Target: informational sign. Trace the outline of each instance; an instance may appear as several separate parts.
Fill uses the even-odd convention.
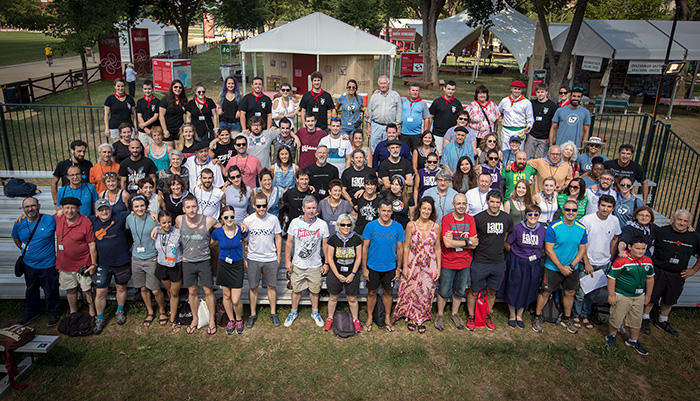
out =
[[[657,75],[662,73],[663,67],[663,61],[629,61],[629,64],[627,74],[650,74]]]
[[[101,80],[106,81],[112,81],[118,78],[122,78],[123,77],[121,65],[121,57],[119,40],[118,36],[115,35],[110,37],[100,40],[98,45],[100,57],[100,70]]]
[[[583,59],[581,69],[589,71],[600,72],[602,65],[602,57],[598,57],[586,56]]]
[[[185,90],[192,90],[192,71],[191,60],[187,59],[152,59],[154,89],[158,91],[164,92],[168,91],[171,83],[174,79],[178,79],[182,81],[185,87]]]
[[[533,70],[532,85],[531,93],[530,96],[535,98],[536,94],[536,86],[539,84],[544,84],[546,80],[546,70],[541,69],[543,70]]]
[[[411,42],[415,41],[415,35],[416,31],[415,28],[389,28],[390,36],[391,41],[407,41]]]
[[[231,49],[230,44],[221,44],[220,49],[221,55],[224,56],[230,56],[231,54]]]
[[[204,38],[213,38],[215,37],[214,28],[214,19],[213,15],[208,13],[204,13],[203,16],[203,24]]]
[[[131,38],[132,58],[135,68],[138,73],[150,73],[151,71],[149,35],[148,29],[131,28]]]
[[[422,53],[405,52],[401,54],[400,65],[400,75],[405,76],[418,75],[422,75],[423,71],[423,58]]]

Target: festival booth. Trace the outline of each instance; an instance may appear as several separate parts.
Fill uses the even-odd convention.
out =
[[[173,28],[156,22],[148,18],[137,20],[135,24],[132,28],[132,35],[125,29],[119,32],[121,59],[123,63],[133,62],[136,64],[145,56],[143,47],[138,45],[144,42],[144,38],[147,44],[148,60],[146,64],[150,66],[150,58],[154,58],[158,56],[162,57],[166,55],[170,57],[179,57],[180,53],[180,41],[177,31]],[[131,37],[131,43],[128,41]]]
[[[347,79],[356,79],[360,90],[370,92],[375,85],[374,68],[374,55],[396,56],[396,46],[359,29],[321,13],[317,12],[291,22],[241,42],[240,47],[242,71],[245,75],[246,54],[252,54],[252,60],[256,60],[256,53],[263,53],[264,65],[263,77],[266,91],[278,91],[280,83],[287,82],[291,83],[296,93],[303,93],[310,89],[310,74],[319,70],[323,75],[323,89],[332,94],[338,95],[344,93]],[[246,90],[246,80],[244,75],[242,81],[244,93]],[[254,63],[254,75],[258,76],[257,63]],[[390,77],[393,76],[393,62],[392,66]]]

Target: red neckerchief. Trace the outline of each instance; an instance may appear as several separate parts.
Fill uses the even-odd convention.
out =
[[[143,98],[148,104],[147,108],[148,107],[150,109],[151,102],[155,99],[155,96],[152,96],[150,100],[148,98],[147,100],[145,94]]]
[[[409,98],[406,99],[411,103],[410,107],[412,108],[414,104],[422,101],[422,98],[421,97],[417,97],[419,98],[415,101],[414,101]]]
[[[179,98],[175,98],[175,101],[177,105],[182,107],[180,103],[180,99]]]
[[[477,102],[483,110],[484,109],[485,109],[490,105],[491,101],[489,99],[485,104],[481,104],[477,99]]]
[[[203,107],[207,106],[206,105],[206,96],[204,102],[200,102],[198,98],[197,97],[193,98],[195,99],[196,103],[202,106]]]
[[[441,97],[445,100],[446,104],[449,105],[451,101],[455,99],[454,95],[451,99],[448,100],[445,96],[444,93]]]
[[[124,95],[120,96],[115,92],[113,94],[117,99],[121,101],[121,99],[126,98],[127,94],[125,93]]]
[[[521,94],[518,98],[514,100],[512,97],[512,95],[509,95],[508,97],[511,102],[511,107],[513,107],[515,103],[519,102],[520,101],[525,100],[525,97]]]
[[[560,101],[558,104],[559,107],[563,107],[569,104],[570,104],[570,99],[568,99],[563,103]]]
[[[515,173],[519,173],[524,171],[527,166],[527,163],[526,166],[521,170],[517,170],[515,166],[515,162],[514,161],[511,165],[511,171]]]
[[[253,95],[255,99],[256,103],[257,103],[258,100],[264,96],[264,93],[262,93],[258,96],[256,96],[254,92],[251,92],[251,95]]]
[[[312,96],[315,102],[318,103],[318,99],[324,92],[322,88],[318,94],[314,94],[313,90],[309,91],[309,92]]]

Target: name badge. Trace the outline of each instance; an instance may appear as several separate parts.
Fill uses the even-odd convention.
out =
[[[542,121],[543,119],[543,117],[541,116],[537,116],[536,118],[535,116],[535,121]]]
[[[319,194],[322,195],[326,195],[326,191],[322,189],[319,189]]]
[[[63,245],[61,244],[58,245],[58,250],[63,251],[64,249]]]
[[[345,266],[341,266],[340,269],[341,272],[345,273],[349,272],[349,267]]]
[[[644,290],[645,289],[639,288],[637,289],[635,289],[635,294],[643,294]]]
[[[413,120],[413,117],[408,117],[407,120],[407,122],[413,122],[414,118]]]
[[[145,247],[137,247],[136,250],[139,253],[145,253],[146,250]]]
[[[677,264],[679,263],[679,259],[675,258],[670,258],[669,262],[672,264]]]
[[[233,262],[232,258],[228,257],[226,257],[225,260],[226,263],[230,264],[234,263]]]
[[[455,252],[461,252],[465,249],[462,248],[455,248]]]
[[[348,122],[347,124],[348,126],[352,126],[354,124],[352,122]]]
[[[205,120],[205,116],[199,116],[199,121],[204,121]]]
[[[317,107],[313,107],[312,110],[313,113],[317,113],[319,112],[319,108]]]
[[[530,257],[528,258],[530,262],[535,261],[537,259],[536,256],[537,255],[530,255],[532,256],[528,256]]]
[[[261,112],[256,112],[254,113],[256,117],[260,117],[261,116]]]

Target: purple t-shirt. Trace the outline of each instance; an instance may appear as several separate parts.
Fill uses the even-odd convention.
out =
[[[492,182],[491,189],[495,189],[500,190],[501,188],[502,175],[501,173],[502,167],[500,163],[494,168],[491,168],[485,163],[481,165],[481,169],[482,173],[486,173],[490,174],[492,178]]]
[[[429,172],[424,168],[418,169],[418,199],[422,198],[425,191],[428,189],[436,186],[436,175],[440,168],[436,168],[433,172]]]
[[[542,250],[545,238],[546,229],[539,222],[534,229],[527,227],[526,222],[522,221],[514,226],[513,231],[506,240],[512,245],[511,250],[515,255],[521,258],[530,258],[530,256],[534,255],[536,259],[540,259],[542,255]]]

